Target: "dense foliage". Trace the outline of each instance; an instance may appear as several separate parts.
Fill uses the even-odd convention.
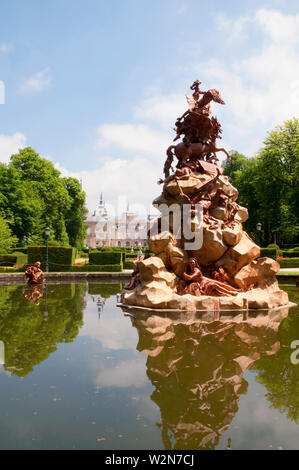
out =
[[[277,244],[298,243],[299,233],[299,119],[293,119],[284,123],[271,132],[264,142],[264,146],[256,156],[249,158],[235,151],[231,152],[231,163],[224,163],[224,174],[229,176],[232,184],[239,190],[238,203],[248,208],[249,212],[249,219],[245,224],[245,228],[251,235],[257,239],[256,223],[262,223],[263,244],[266,245],[272,241],[279,243]]]
[[[42,244],[45,227],[50,226],[51,232],[51,239],[56,240],[60,243],[66,245],[70,244],[76,247],[82,247],[82,243],[85,236],[85,226],[84,219],[87,211],[85,207],[85,194],[82,190],[79,181],[73,177],[62,178],[59,171],[54,167],[53,163],[40,157],[32,148],[28,147],[11,156],[11,162],[7,165],[0,163],[0,246],[7,251],[17,241],[22,244],[25,235],[27,244]],[[5,237],[1,236],[5,229],[3,222],[4,218],[6,226],[12,231]]]
[[[12,249],[16,244],[18,240],[15,236],[12,236],[12,232],[9,227],[8,221],[7,221],[3,218],[0,215],[0,253],[6,253]],[[0,193],[0,198],[1,196],[1,191]]]

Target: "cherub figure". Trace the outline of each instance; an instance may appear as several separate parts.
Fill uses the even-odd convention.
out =
[[[42,270],[40,268],[41,264],[38,260],[33,267],[31,266],[27,268],[25,272],[25,276],[27,279],[28,284],[42,284],[44,281],[44,274]]]

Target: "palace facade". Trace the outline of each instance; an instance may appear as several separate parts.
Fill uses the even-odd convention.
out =
[[[89,213],[85,220],[87,224],[87,237],[85,241],[86,247],[93,248],[108,246],[115,247],[138,247],[147,246],[147,233],[153,220],[157,216],[148,215],[146,219],[137,218],[135,214],[129,211],[129,209],[120,216],[110,220],[103,198],[101,193],[100,201],[97,208],[93,213]]]

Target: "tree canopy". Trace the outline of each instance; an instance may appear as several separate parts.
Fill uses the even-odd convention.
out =
[[[5,253],[10,251],[12,247],[16,245],[17,241],[17,238],[13,236],[8,224],[8,222],[0,216],[0,253],[3,252]]]
[[[8,165],[0,164],[0,216],[5,219],[13,235],[21,242],[25,235],[29,243],[42,243],[44,230],[47,225],[51,230],[51,238],[56,240],[63,244],[81,247],[85,234],[85,225],[84,220],[87,210],[85,206],[86,194],[82,191],[79,181],[74,178],[62,178],[59,171],[55,168],[52,162],[40,157],[31,147],[20,150],[18,154],[12,155]]]
[[[264,141],[264,145],[256,156],[249,158],[235,151],[231,152],[231,163],[224,163],[224,174],[230,177],[231,182],[239,191],[238,203],[248,208],[249,212],[249,220],[245,223],[245,227],[253,236],[256,230],[256,223],[261,222],[264,232],[264,243],[276,242],[291,243],[298,241],[299,229],[299,119],[293,119],[286,122],[272,131]]]

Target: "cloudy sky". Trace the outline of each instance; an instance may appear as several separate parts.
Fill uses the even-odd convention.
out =
[[[115,207],[118,196],[126,197],[132,209],[144,206],[148,209],[160,190],[156,183],[162,172],[166,149],[172,142],[174,135],[172,128],[177,117],[186,110],[185,94],[195,79],[202,80],[202,89],[218,88],[226,105],[213,104],[213,114],[218,116],[223,128],[223,145],[228,150],[235,149],[250,157],[260,149],[268,131],[299,114],[299,5],[297,0],[225,0],[151,0],[63,0],[11,0],[2,4],[0,19],[0,160],[8,163],[10,155],[25,146],[31,146],[42,156],[51,159],[64,175],[73,175],[82,179],[89,209],[94,209],[102,191],[107,204]]]

